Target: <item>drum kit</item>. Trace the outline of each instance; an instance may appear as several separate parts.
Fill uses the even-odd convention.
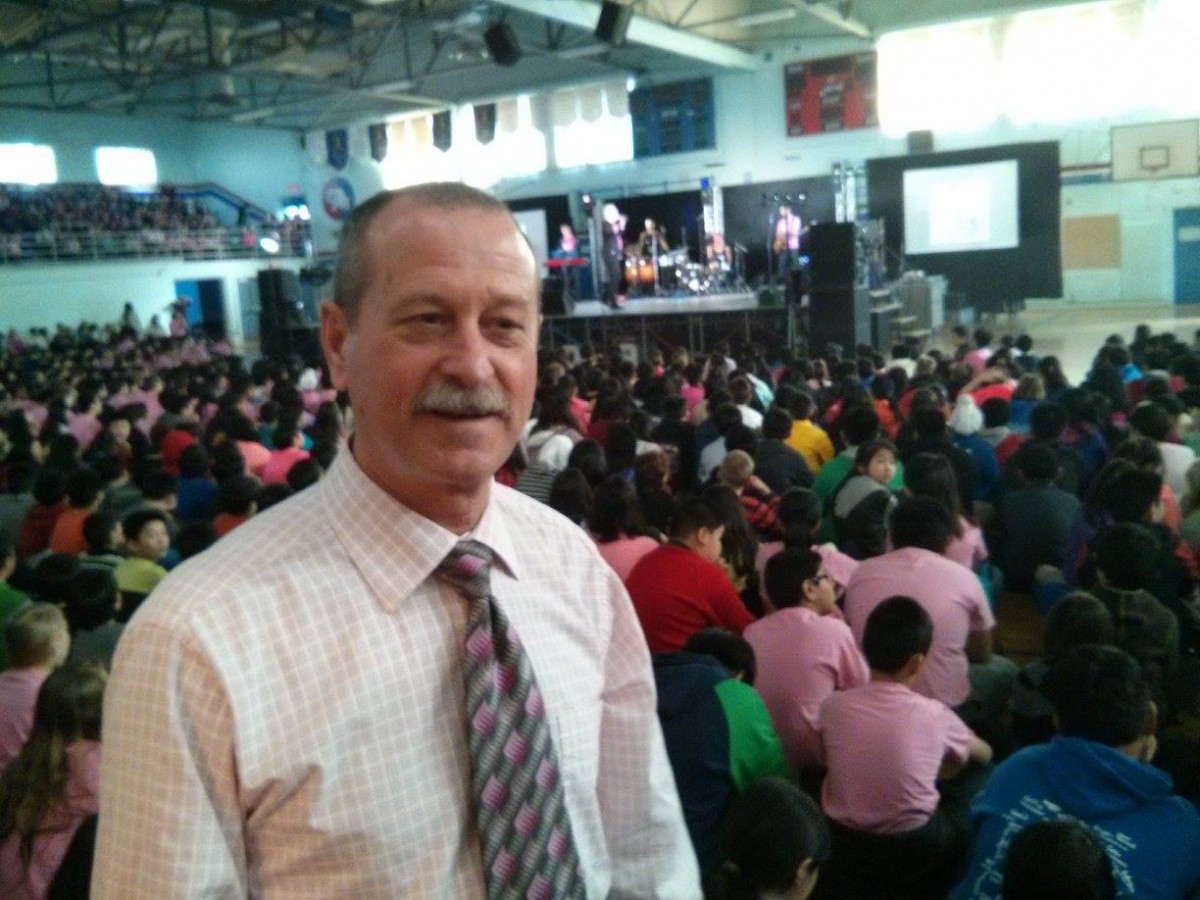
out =
[[[699,296],[725,292],[733,289],[734,279],[733,267],[725,257],[717,257],[705,263],[691,262],[687,249],[682,248],[657,255],[631,255],[625,259],[625,279],[631,293],[636,293],[642,296]]]

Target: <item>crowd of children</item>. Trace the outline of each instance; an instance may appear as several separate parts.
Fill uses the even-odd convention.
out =
[[[1200,710],[1198,575],[1200,472],[1189,411],[1200,406],[1200,356],[1168,334],[1109,339],[1083,383],[1071,386],[1054,357],[1037,358],[1027,336],[999,341],[984,330],[957,334],[949,352],[896,348],[888,361],[869,350],[773,360],[720,346],[701,361],[682,351],[636,364],[585,349],[581,361],[543,353],[534,418],[497,479],[554,507],[591,534],[600,553],[625,583],[653,655],[661,722],[690,834],[712,897],[1035,897],[1011,885],[1045,882],[1097,886],[1075,896],[1183,897],[1200,886],[1200,751],[1189,733]],[[11,335],[0,357],[0,557],[0,621],[6,637],[0,687],[0,895],[46,897],[85,881],[94,827],[102,677],[128,618],[170,568],[204,549],[263,508],[315,483],[344,442],[344,406],[299,359],[246,366],[226,349],[185,338],[142,337],[129,328],[83,326],[46,335]],[[994,642],[995,609],[1015,590],[1033,596],[1047,613],[1046,657],[1021,669]],[[1139,816],[1139,840],[1128,842],[1130,809]]]
[[[1200,611],[1195,598],[1198,544],[1183,523],[1200,521],[1200,464],[1188,471],[1200,442],[1188,412],[1200,406],[1200,356],[1173,336],[1139,328],[1132,342],[1110,337],[1081,384],[1071,385],[1055,357],[1037,358],[1031,340],[957,329],[947,352],[895,348],[890,361],[863,347],[850,357],[764,359],[752,350],[734,357],[723,347],[699,362],[682,352],[637,364],[585,351],[575,366],[552,354],[543,359],[539,406],[552,412],[530,447],[556,446],[552,457],[520,446],[499,478],[551,504],[588,530],[626,584],[655,660],[663,725],[688,823],[712,896],[935,897],[1031,897],[1031,878],[1086,891],[1077,896],[1183,896],[1200,885],[1200,858],[1181,849],[1200,838],[1200,750],[1193,734],[1200,706]],[[1169,830],[1178,859],[1163,864],[1159,850],[1128,846],[1111,820],[1114,801],[1049,788],[1095,775],[1062,748],[1072,748],[1128,783],[1112,792]],[[1049,614],[1046,657],[1020,669],[995,642],[996,609],[1021,592]],[[995,786],[1049,761],[1063,771],[1025,794]],[[1069,723],[1071,704],[1090,705],[1113,717],[1129,702],[1126,724]],[[1115,659],[1127,666],[1132,701],[1098,674]],[[1038,860],[1039,845],[1011,838],[1035,823],[1058,855]],[[758,701],[731,706],[724,686],[733,679],[753,686]],[[762,821],[742,805],[749,797],[771,808],[779,822]],[[1052,695],[1055,672],[1071,663],[1070,690]],[[1004,840],[992,840],[989,814],[1005,822]],[[763,734],[758,700],[770,718],[775,740]],[[696,720],[716,744],[701,752]],[[715,807],[727,811],[723,838]],[[1171,796],[1172,775],[1187,799]]]
[[[0,184],[0,258],[87,256],[126,253],[170,253],[201,248],[196,238],[220,228],[219,221],[200,199],[182,199],[173,188],[136,192],[95,184],[79,184],[31,186]]]
[[[318,370],[295,360],[246,367],[220,343],[140,334],[128,321],[111,326],[84,325],[9,337],[0,353],[0,622],[5,634],[0,681],[0,897],[81,896],[77,877],[86,878],[95,826],[102,682],[125,624],[170,568],[201,551],[260,510],[317,481],[340,447],[344,427],[334,392],[320,389]]]

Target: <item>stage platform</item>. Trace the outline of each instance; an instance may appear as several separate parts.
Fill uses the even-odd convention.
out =
[[[598,300],[579,301],[575,304],[573,316],[553,318],[584,318],[632,316],[688,315],[715,312],[738,312],[760,308],[756,294],[750,291],[715,294],[628,298],[620,309],[614,310]]]
[[[647,358],[651,350],[658,349],[666,354],[678,347],[685,347],[694,352],[705,352],[722,340],[734,345],[758,344],[773,352],[793,343],[797,334],[798,310],[786,305],[761,305],[758,296],[750,291],[700,295],[629,298],[620,309],[611,309],[598,300],[578,301],[570,315],[546,315],[541,334],[543,348],[554,349],[565,344],[590,344],[596,348],[611,351],[623,344],[637,346],[640,360]]]

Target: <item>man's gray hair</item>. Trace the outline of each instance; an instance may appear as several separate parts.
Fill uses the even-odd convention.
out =
[[[445,210],[474,209],[495,211],[511,217],[511,212],[505,203],[484,191],[457,182],[437,182],[418,185],[397,190],[383,191],[353,209],[341,230],[333,287],[333,302],[344,310],[351,323],[356,319],[360,300],[365,292],[369,281],[369,259],[366,245],[371,226],[379,213],[394,202],[420,207]]]

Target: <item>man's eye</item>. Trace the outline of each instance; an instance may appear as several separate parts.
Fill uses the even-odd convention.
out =
[[[405,320],[406,323],[424,326],[431,326],[440,324],[444,319],[443,314],[436,312],[429,312],[413,315]]]

